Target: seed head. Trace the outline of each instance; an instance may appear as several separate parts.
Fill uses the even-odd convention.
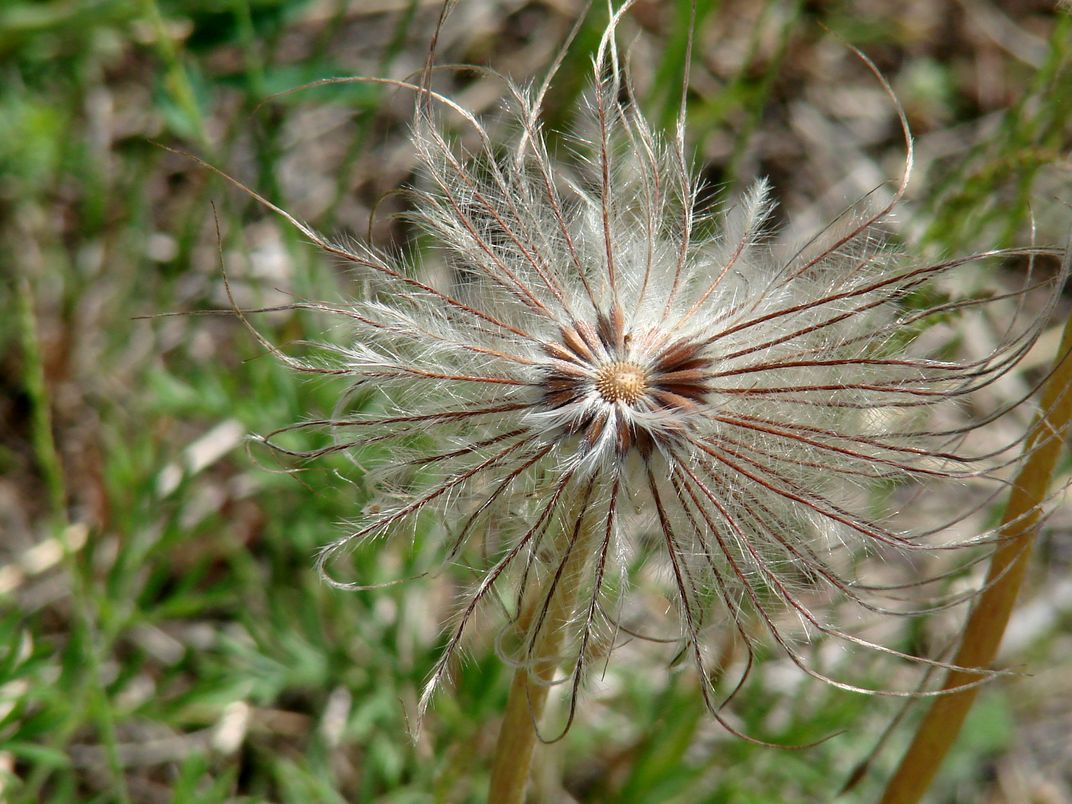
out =
[[[335,444],[307,455],[389,444],[383,469],[399,502],[384,505],[319,556],[319,567],[336,587],[362,587],[336,575],[339,556],[435,513],[448,562],[476,541],[487,558],[461,609],[421,705],[444,679],[474,613],[489,597],[515,589],[513,628],[522,630],[511,660],[525,663],[572,550],[584,550],[581,600],[565,634],[574,699],[592,656],[612,651],[636,626],[628,591],[643,580],[634,565],[663,565],[683,644],[698,666],[707,707],[724,724],[706,663],[704,629],[713,622],[738,632],[750,652],[756,622],[803,672],[847,689],[867,691],[821,673],[805,657],[800,642],[825,637],[933,666],[948,666],[869,642],[824,616],[817,604],[837,597],[864,614],[906,613],[897,596],[925,579],[885,588],[867,585],[854,571],[859,554],[899,555],[993,542],[996,534],[955,535],[965,518],[994,498],[960,492],[964,484],[1000,490],[994,471],[1009,462],[1001,450],[974,455],[960,449],[974,427],[955,411],[1012,370],[1036,338],[1045,316],[1016,312],[999,344],[962,362],[935,355],[936,340],[920,337],[936,320],[975,313],[1003,299],[948,299],[927,289],[954,271],[1013,256],[1032,261],[1055,252],[1032,247],[915,264],[884,243],[879,228],[904,191],[911,165],[911,139],[902,113],[908,159],[896,194],[881,210],[853,209],[800,246],[777,242],[766,226],[772,206],[764,180],[726,209],[699,209],[684,143],[684,113],[670,142],[654,133],[623,87],[613,36],[625,5],[612,16],[595,60],[591,98],[592,137],[575,136],[573,148],[585,161],[564,166],[550,158],[539,126],[543,93],[507,85],[516,115],[516,141],[495,140],[472,114],[425,86],[408,86],[419,95],[413,142],[426,176],[409,215],[435,242],[450,279],[437,284],[370,246],[333,244],[278,209],[308,237],[376,280],[372,297],[342,307],[316,306],[345,320],[353,333],[343,346],[326,346],[328,366],[283,358],[302,371],[342,375],[370,395],[361,411],[319,422],[339,433]],[[949,494],[952,486],[970,509],[915,533],[895,509],[911,495]],[[463,155],[446,140],[434,104],[462,117],[481,145]],[[1031,270],[1024,286],[1050,290],[1050,305],[1065,274],[1041,282]],[[884,512],[866,492],[881,483],[894,506]],[[516,617],[537,589],[535,616]],[[794,636],[782,615],[788,610],[800,623]],[[409,448],[418,437],[435,447],[415,453]]]

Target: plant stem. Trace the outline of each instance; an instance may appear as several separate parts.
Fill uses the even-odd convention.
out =
[[[497,804],[519,804],[523,803],[538,734],[536,729],[544,709],[551,681],[558,666],[566,626],[575,609],[581,577],[589,557],[588,543],[591,530],[582,511],[551,600],[549,604],[532,651],[532,660],[518,667],[514,675],[494,758],[488,801]],[[519,617],[518,628],[521,633],[528,634],[531,622],[545,599],[545,593],[537,593]],[[553,574],[547,583],[555,583]]]
[[[118,739],[114,713],[102,672],[102,640],[97,621],[97,604],[80,566],[77,553],[85,539],[84,530],[76,548],[73,535],[82,526],[70,523],[67,511],[67,487],[62,460],[53,433],[51,402],[40,343],[33,285],[25,275],[16,281],[16,296],[20,343],[23,360],[23,386],[30,401],[34,454],[39,470],[44,478],[50,504],[53,537],[62,550],[65,567],[70,577],[71,596],[73,600],[70,639],[85,645],[82,657],[84,668],[74,686],[66,720],[54,724],[46,745],[61,750],[75,731],[86,719],[95,721],[100,731],[107,765],[112,777],[115,800],[129,803],[130,797],[118,748]],[[52,770],[47,762],[36,766],[26,781],[27,800],[36,799]]]
[[[960,667],[989,667],[993,663],[1024,577],[1038,523],[1057,459],[1072,417],[1072,322],[1071,315],[1066,323],[1054,370],[1042,389],[1041,410],[1024,447],[1026,458],[1014,482],[1002,524],[1002,540],[991,559],[985,588],[977,600],[966,625],[960,648],[953,662]],[[922,721],[906,754],[887,786],[882,800],[883,804],[910,804],[918,801],[927,789],[959,732],[979,688],[973,687],[936,698]],[[962,671],[950,671],[942,688],[949,690],[976,680],[979,675]]]
[[[23,354],[23,385],[31,406],[31,420],[34,455],[48,494],[52,518],[57,530],[62,533],[67,523],[67,493],[62,464],[53,435],[50,404],[34,309],[34,295],[29,279],[20,276],[16,284],[16,293],[20,342]]]

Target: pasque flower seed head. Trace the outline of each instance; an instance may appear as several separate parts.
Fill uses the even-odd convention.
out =
[[[333,244],[279,210],[317,244],[376,279],[372,296],[341,307],[314,305],[339,315],[350,329],[346,344],[324,347],[328,365],[283,358],[302,371],[342,375],[373,396],[364,410],[319,423],[338,432],[336,444],[312,454],[393,444],[382,472],[397,496],[320,554],[319,567],[335,586],[361,588],[335,574],[339,556],[434,513],[447,560],[458,559],[475,540],[489,557],[462,605],[421,707],[444,678],[476,609],[494,594],[517,590],[519,646],[511,658],[525,663],[569,556],[583,549],[579,602],[566,628],[571,686],[576,695],[592,655],[613,649],[621,630],[635,556],[664,565],[684,644],[699,666],[706,703],[721,722],[703,651],[705,626],[736,629],[749,644],[747,623],[760,623],[803,672],[835,682],[811,666],[783,625],[782,612],[792,612],[807,635],[824,635],[910,659],[841,628],[808,603],[826,591],[870,612],[886,612],[882,592],[855,579],[843,553],[924,551],[993,541],[996,534],[950,537],[959,514],[918,534],[877,509],[866,490],[881,482],[932,494],[964,482],[988,483],[1003,453],[975,457],[957,450],[971,424],[928,424],[1009,373],[1036,338],[1044,316],[1016,316],[997,345],[981,357],[960,361],[929,355],[917,335],[939,317],[976,312],[1002,298],[950,300],[926,290],[945,275],[988,261],[1055,253],[1032,247],[917,264],[883,243],[879,228],[902,194],[911,168],[911,144],[903,114],[908,160],[894,200],[870,214],[858,206],[797,248],[781,244],[769,233],[770,191],[762,180],[726,210],[700,208],[684,142],[684,113],[669,141],[655,133],[629,97],[613,40],[625,6],[612,16],[595,59],[590,104],[592,136],[574,135],[571,148],[583,158],[566,165],[549,156],[540,121],[544,91],[508,86],[517,125],[514,142],[490,135],[475,116],[425,85],[407,85],[419,95],[412,141],[425,175],[410,212],[449,269],[447,281],[435,282],[370,246]],[[480,140],[475,153],[450,144],[433,108],[459,115]],[[1024,287],[1058,288],[1064,274],[1045,282],[1030,276]]]

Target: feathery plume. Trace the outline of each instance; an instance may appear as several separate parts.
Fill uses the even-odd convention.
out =
[[[680,624],[680,641],[697,665],[706,706],[727,729],[705,654],[705,627],[735,628],[751,659],[752,623],[759,623],[800,670],[844,689],[873,692],[821,673],[804,657],[801,640],[823,636],[931,667],[950,666],[869,641],[832,621],[815,602],[833,596],[871,613],[909,614],[898,599],[910,585],[869,586],[852,571],[858,554],[913,554],[994,543],[994,531],[963,537],[959,524],[994,500],[1014,444],[974,455],[962,443],[972,429],[1010,412],[1022,399],[967,424],[956,412],[1011,371],[1034,342],[1046,316],[1017,311],[999,343],[985,355],[962,361],[939,356],[931,324],[1041,289],[1052,305],[1068,269],[1040,280],[1033,261],[1060,252],[1031,247],[914,264],[885,241],[879,229],[904,193],[912,165],[911,136],[898,105],[908,158],[892,201],[869,213],[862,201],[801,246],[781,245],[766,228],[773,204],[763,179],[727,210],[702,208],[686,151],[684,105],[671,138],[655,133],[635,104],[616,49],[615,32],[628,3],[613,12],[594,60],[590,136],[574,135],[571,145],[582,158],[568,165],[550,157],[540,125],[545,86],[530,91],[507,82],[518,135],[512,148],[489,134],[473,114],[422,84],[377,80],[418,94],[412,141],[427,180],[413,196],[411,219],[428,235],[449,271],[442,283],[369,245],[332,243],[273,206],[324,250],[362,269],[374,282],[368,298],[342,306],[312,305],[343,318],[350,330],[345,345],[323,345],[325,364],[282,357],[300,371],[344,376],[370,399],[362,411],[298,426],[331,428],[336,442],[302,457],[388,444],[391,462],[378,470],[397,498],[320,553],[318,567],[337,588],[363,588],[337,575],[340,556],[426,519],[441,531],[445,561],[457,561],[475,541],[488,558],[460,609],[421,701],[421,713],[445,678],[478,607],[513,588],[516,648],[501,651],[519,665],[534,661],[532,652],[559,583],[576,584],[578,602],[564,626],[563,658],[571,699],[569,721],[591,658],[610,652],[628,628],[623,622],[636,559],[661,567]],[[921,533],[902,524],[895,509],[879,513],[871,489],[897,487],[896,499],[951,492],[968,483],[992,490]],[[950,299],[931,290],[950,273],[1015,257],[1029,264],[1023,287],[1001,297]],[[436,107],[461,117],[480,140],[469,154],[446,140]],[[946,607],[971,597],[966,593],[931,602],[926,611]],[[895,104],[889,85],[861,55]],[[800,623],[788,629],[785,611]]]

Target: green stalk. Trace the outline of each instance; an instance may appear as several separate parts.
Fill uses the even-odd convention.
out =
[[[66,490],[62,465],[55,443],[52,430],[51,412],[38,340],[32,289],[29,280],[23,277],[17,281],[16,293],[18,306],[19,337],[23,360],[23,385],[30,403],[32,436],[35,459],[47,489],[52,517],[61,532],[66,524]]]
[[[538,737],[536,730],[545,707],[551,681],[558,666],[567,624],[574,613],[584,570],[588,563],[591,529],[582,511],[582,517],[545,616],[532,653],[532,661],[519,666],[515,672],[497,744],[493,766],[488,801],[497,804],[521,804],[524,800]],[[536,594],[519,618],[518,630],[525,635],[544,598],[544,594]],[[553,575],[547,583],[555,582]]]
[[[52,431],[51,406],[40,348],[32,284],[25,276],[16,281],[19,342],[23,360],[23,385],[31,404],[31,422],[35,459],[48,491],[54,535],[62,547],[65,567],[70,579],[73,604],[71,639],[81,641],[87,646],[84,655],[86,674],[73,692],[72,716],[51,735],[50,744],[63,746],[79,724],[83,707],[92,713],[100,732],[107,764],[116,785],[115,796],[120,803],[130,801],[119,753],[115,719],[103,682],[97,630],[93,619],[94,605],[79,568],[75,547],[71,543],[72,526],[67,517],[67,493],[63,467]],[[49,769],[42,763],[25,785],[32,797],[36,795],[46,780]]]

